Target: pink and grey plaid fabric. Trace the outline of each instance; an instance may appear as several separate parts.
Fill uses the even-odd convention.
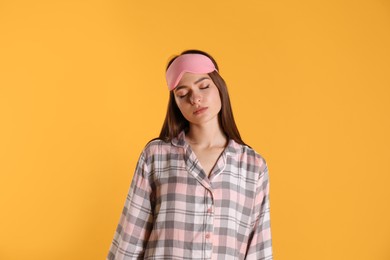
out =
[[[183,132],[169,144],[158,139],[150,142],[141,153],[126,201],[107,259],[224,259],[239,259],[268,260],[272,259],[272,245],[270,223],[269,188],[269,179],[267,166],[265,160],[251,148],[239,144],[231,140],[218,160],[209,177],[206,175],[192,150],[185,141]]]

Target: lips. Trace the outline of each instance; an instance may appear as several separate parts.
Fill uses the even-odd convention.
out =
[[[208,109],[208,107],[202,107],[198,109],[193,112],[194,115],[200,114]]]

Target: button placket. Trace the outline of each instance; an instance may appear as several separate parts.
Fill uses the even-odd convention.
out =
[[[214,205],[213,194],[211,190],[208,190],[206,197],[205,214],[206,225],[207,227],[205,231],[206,252],[207,257],[211,259],[213,244],[212,238],[213,240],[214,224]]]

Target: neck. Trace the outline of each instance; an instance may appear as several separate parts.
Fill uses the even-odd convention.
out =
[[[227,139],[221,128],[219,124],[215,125],[196,125],[190,124],[190,127],[186,137],[187,142],[191,145],[195,145],[199,147],[206,148],[223,147],[226,145]]]

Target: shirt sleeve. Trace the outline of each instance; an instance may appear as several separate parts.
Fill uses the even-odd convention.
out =
[[[255,212],[257,212],[256,220],[251,233],[246,257],[245,260],[269,260],[273,259],[271,234],[270,215],[269,190],[269,181],[268,168],[265,163],[265,168],[261,175],[258,182],[256,199]]]
[[[148,177],[148,168],[145,159],[144,153],[142,153],[137,164],[133,178],[119,222],[106,260],[118,260],[143,259],[145,249],[152,227],[153,218],[152,203],[152,189]]]

